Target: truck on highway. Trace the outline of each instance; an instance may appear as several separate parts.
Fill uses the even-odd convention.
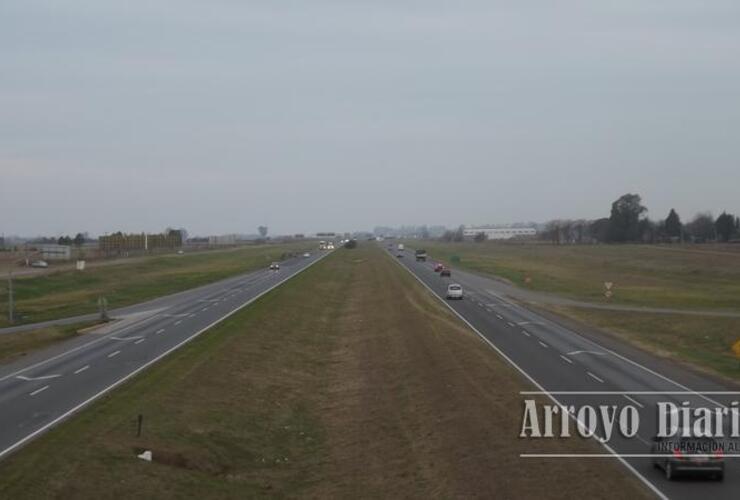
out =
[[[417,249],[415,252],[416,261],[420,261],[424,262],[427,258],[427,254],[426,250],[422,249]]]
[[[403,252],[405,247],[404,248],[404,244],[400,243],[397,245],[397,249],[399,252]]]

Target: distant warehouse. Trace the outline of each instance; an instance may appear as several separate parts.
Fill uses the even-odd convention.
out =
[[[530,238],[536,236],[537,233],[535,228],[527,227],[510,227],[500,228],[481,227],[469,226],[463,229],[463,236],[467,238],[472,238],[481,233],[485,234],[487,240],[504,240],[516,238]]]
[[[163,249],[174,249],[182,247],[183,243],[183,239],[182,232],[178,230],[171,230],[166,233],[152,234],[141,233],[139,234],[127,234],[120,232],[99,237],[99,245],[100,251],[106,254],[118,254],[131,252],[144,251]]]

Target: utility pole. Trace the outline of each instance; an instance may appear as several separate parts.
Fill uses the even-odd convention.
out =
[[[8,319],[10,324],[14,324],[14,300],[13,293],[12,272],[8,270]]]

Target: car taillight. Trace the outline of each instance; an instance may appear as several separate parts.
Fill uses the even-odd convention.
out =
[[[722,459],[724,455],[724,453],[722,449],[721,449],[716,450],[714,457],[718,459]]]
[[[682,460],[684,457],[682,452],[677,448],[673,450],[673,454],[676,459]]]

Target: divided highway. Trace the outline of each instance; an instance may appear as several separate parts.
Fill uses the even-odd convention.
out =
[[[631,439],[622,438],[617,431],[607,443],[603,443],[603,457],[552,457],[545,460],[609,460],[613,454],[629,455],[619,460],[660,497],[675,499],[705,497],[720,499],[738,499],[740,488],[740,463],[735,459],[725,459],[725,481],[714,481],[703,479],[683,479],[668,481],[661,470],[653,468],[651,459],[644,456],[650,453],[651,441],[657,430],[657,401],[672,402],[679,406],[686,400],[692,406],[723,407],[740,398],[739,394],[699,394],[695,391],[727,392],[731,391],[710,379],[638,350],[615,339],[585,336],[515,303],[497,291],[497,281],[479,275],[453,269],[450,279],[435,273],[431,262],[416,262],[413,251],[406,251],[399,259],[394,248],[388,254],[446,304],[493,348],[503,356],[534,384],[537,389],[563,405],[616,405],[620,408],[630,405],[638,409],[641,423],[638,435]],[[445,301],[446,288],[449,283],[461,283],[465,292],[465,300]],[[534,395],[523,394],[522,399],[533,399]],[[531,458],[521,457],[523,465]],[[597,438],[604,437],[600,429]]]
[[[293,258],[282,262],[280,271],[261,270],[129,308],[132,315],[129,319],[113,325],[103,333],[92,333],[32,355],[21,361],[0,367],[0,458],[5,456],[160,359],[324,257],[327,253],[321,252],[306,258]]]

